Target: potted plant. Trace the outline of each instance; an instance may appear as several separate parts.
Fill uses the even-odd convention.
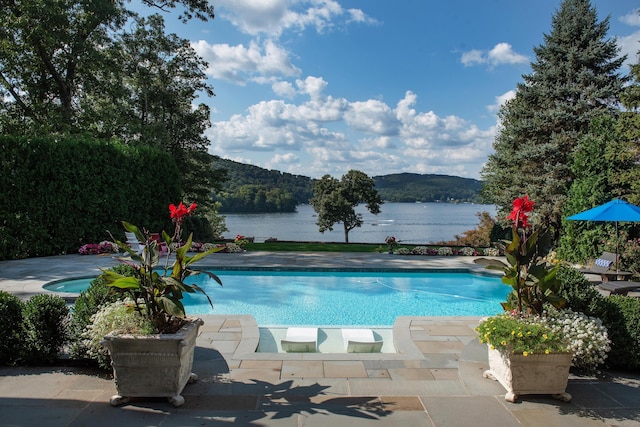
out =
[[[124,276],[112,270],[103,270],[100,276],[111,287],[130,297],[129,311],[131,315],[143,317],[151,322],[154,334],[131,333],[125,334],[110,333],[104,337],[103,344],[110,353],[117,393],[109,402],[115,406],[126,402],[131,397],[167,397],[175,407],[184,404],[184,398],[180,395],[187,382],[197,380],[195,374],[191,373],[196,339],[199,328],[203,323],[201,319],[187,318],[182,300],[185,293],[199,292],[205,295],[212,306],[211,299],[198,285],[185,283],[191,276],[206,274],[222,286],[220,279],[214,273],[190,269],[192,264],[222,249],[218,247],[190,256],[186,255],[192,243],[192,233],[185,243],[181,242],[181,228],[183,219],[195,211],[196,205],[192,204],[188,207],[181,202],[178,206],[170,205],[169,210],[176,229],[172,237],[163,231],[162,236],[167,251],[164,257],[164,265],[160,267],[160,245],[147,231],[123,221],[124,230],[135,234],[138,240],[146,245],[140,254],[121,242],[117,242],[131,257],[122,261],[134,267],[136,273],[132,276]],[[171,265],[169,257],[173,254],[175,258]]]
[[[484,372],[484,377],[498,381],[506,389],[505,400],[515,402],[520,394],[550,394],[555,398],[568,402],[571,400],[571,395],[565,392],[573,356],[564,336],[554,333],[552,329],[538,322],[533,318],[521,317],[516,313],[506,313],[483,320],[477,328],[480,342],[488,344],[489,348],[488,356],[490,369]]]
[[[493,259],[481,259],[476,262],[484,264],[489,268],[503,271],[502,281],[513,288],[502,307],[508,313],[484,319],[477,329],[480,341],[489,345],[489,370],[484,373],[485,377],[497,380],[508,390],[504,399],[514,402],[520,394],[550,394],[559,399],[570,402],[571,396],[565,392],[573,356],[563,336],[555,333],[537,320],[543,315],[545,303],[560,308],[565,302],[555,294],[561,285],[557,278],[558,264],[549,265],[545,257],[549,250],[549,234],[543,229],[532,230],[527,214],[533,211],[534,202],[526,196],[514,200],[512,210],[507,219],[512,220],[512,240],[500,243],[507,262]]]

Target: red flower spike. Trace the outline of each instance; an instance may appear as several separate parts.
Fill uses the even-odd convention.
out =
[[[513,203],[513,208],[511,212],[506,218],[513,220],[516,226],[525,228],[529,226],[527,212],[531,212],[533,210],[534,202],[528,199],[528,195],[524,195],[526,196],[520,198],[516,198]]]
[[[169,204],[170,216],[171,218],[180,221],[184,216],[188,216],[195,210],[197,205],[193,203],[187,208],[181,201],[177,207],[173,204]]]

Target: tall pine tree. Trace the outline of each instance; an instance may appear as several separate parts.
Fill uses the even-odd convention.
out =
[[[494,143],[495,153],[490,156],[483,172],[486,196],[499,207],[500,212],[507,211],[516,197],[527,194],[535,201],[540,223],[554,228],[556,240],[561,227],[562,209],[573,178],[573,156],[580,140],[588,132],[591,119],[604,115],[615,114],[616,105],[625,80],[618,72],[625,57],[618,57],[619,51],[615,39],[606,39],[610,19],[598,22],[597,13],[588,0],[564,0],[552,20],[552,31],[544,36],[544,44],[534,48],[536,59],[531,65],[533,73],[523,76],[524,81],[518,85],[515,98],[505,104],[500,113],[502,127]]]

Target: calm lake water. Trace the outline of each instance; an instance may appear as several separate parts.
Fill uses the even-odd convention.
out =
[[[479,220],[476,214],[485,211],[495,217],[496,211],[495,205],[433,203],[386,203],[381,206],[381,213],[377,215],[370,214],[364,205],[358,207],[356,211],[363,214],[364,225],[349,232],[349,242],[354,243],[379,243],[383,244],[386,236],[393,236],[401,242],[417,244],[452,240],[454,236],[477,227]],[[254,236],[257,243],[271,237],[280,240],[330,242],[344,242],[343,224],[336,224],[333,231],[319,233],[316,214],[311,205],[299,205],[296,213],[260,214],[225,214],[228,231],[224,236],[231,239],[237,235]]]

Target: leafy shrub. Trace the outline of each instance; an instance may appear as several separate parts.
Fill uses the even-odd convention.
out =
[[[558,277],[561,283],[558,295],[566,301],[566,306],[574,311],[581,312],[591,315],[595,312],[598,302],[602,297],[593,285],[585,278],[584,274],[569,266],[565,265],[560,265],[558,273]]]
[[[56,360],[66,341],[66,320],[69,312],[65,300],[57,295],[47,294],[39,294],[31,297],[23,306],[24,337],[24,360],[28,363],[51,363]]]
[[[22,301],[16,296],[0,290],[0,323],[3,327],[0,327],[0,365],[9,364],[13,364],[20,358],[22,323]]]
[[[132,301],[116,301],[100,307],[100,310],[91,317],[91,323],[82,334],[83,344],[87,351],[87,356],[98,363],[98,366],[105,369],[109,369],[111,360],[107,350],[102,345],[102,341],[104,336],[112,332],[119,334],[137,333],[148,334],[152,333],[155,329],[153,322],[142,314],[142,312],[136,311],[131,307]]]
[[[640,367],[640,299],[618,295],[612,295],[605,298],[600,298],[593,314],[601,319],[603,323],[608,329],[610,338],[612,342],[612,347],[609,357],[609,364],[613,367],[637,371]]]
[[[401,255],[410,255],[413,253],[410,249],[403,247],[399,247],[395,252],[396,254]]]
[[[121,297],[118,293],[112,292],[104,280],[100,278],[96,278],[91,283],[87,290],[81,292],[74,305],[71,318],[68,329],[69,337],[69,352],[72,358],[77,359],[83,359],[88,357],[87,350],[82,337],[83,333],[91,323],[91,317],[104,305],[117,301]],[[120,274],[130,276],[135,274],[135,268],[124,264],[115,266],[111,269]]]

